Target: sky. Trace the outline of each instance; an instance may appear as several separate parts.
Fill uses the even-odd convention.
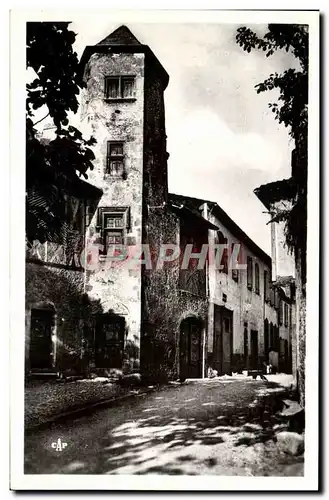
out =
[[[270,254],[270,228],[266,224],[269,219],[264,207],[252,191],[261,184],[290,177],[290,160],[293,144],[285,127],[277,122],[268,106],[269,102],[276,101],[278,94],[274,91],[257,94],[254,87],[274,72],[281,72],[296,65],[294,57],[289,53],[279,51],[272,57],[266,58],[263,52],[255,51],[247,54],[235,41],[236,30],[240,26],[235,24],[201,23],[187,24],[173,23],[125,23],[141,43],[149,45],[170,76],[169,84],[165,92],[167,147],[169,153],[168,168],[169,191],[216,201],[241,228],[264,250]],[[86,45],[96,44],[117,28],[120,24],[111,24],[106,16],[91,20],[80,18],[72,22],[71,27],[76,34],[75,50],[80,57]],[[261,34],[266,31],[266,25],[247,25]]]

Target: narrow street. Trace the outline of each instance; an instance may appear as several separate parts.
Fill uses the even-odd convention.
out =
[[[303,474],[303,458],[290,456],[280,452],[273,437],[283,427],[274,414],[275,408],[262,404],[257,406],[257,401],[265,390],[275,389],[275,385],[256,379],[220,379],[190,380],[185,383],[129,399],[114,406],[65,423],[53,424],[49,429],[37,431],[26,436],[25,447],[25,474],[131,474],[248,475],[294,476]],[[53,444],[60,438],[66,445],[62,451],[56,451]]]

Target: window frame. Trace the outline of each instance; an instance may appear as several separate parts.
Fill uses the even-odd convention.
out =
[[[289,310],[288,305],[285,301],[284,306],[284,326],[287,327],[288,327],[289,323],[288,312]]]
[[[247,286],[248,290],[252,291],[253,287],[253,259],[251,256],[247,256]]]
[[[136,75],[130,75],[127,74],[123,75],[111,75],[105,76],[104,81],[104,100],[111,102],[126,101],[131,101],[131,102],[136,100]],[[112,80],[113,81],[118,80],[118,91],[116,97],[110,97],[108,94],[108,82]],[[123,96],[124,88],[124,81],[132,81],[132,95],[128,96]]]
[[[107,238],[111,233],[114,237],[121,235],[121,243],[111,243],[111,245],[124,245],[126,242],[126,238],[127,232],[129,232],[131,223],[130,218],[130,211],[129,207],[122,207],[124,206],[116,207],[112,206],[110,207],[99,207],[97,215],[97,225],[96,229],[100,232],[103,248],[103,254],[107,255]],[[106,221],[111,217],[114,219],[118,218],[122,218],[122,225],[118,226],[108,227]]]
[[[125,142],[121,140],[108,140],[107,143],[106,167],[106,174],[112,177],[122,177],[126,174],[125,163],[125,152],[124,154],[125,146]],[[111,166],[111,162],[121,162],[122,164],[122,171],[119,173],[114,173],[112,170]],[[122,154],[113,154],[111,151],[111,147],[115,146],[116,145],[122,145]]]
[[[260,267],[258,263],[259,262],[255,262],[255,293],[259,295],[260,295]]]
[[[239,275],[239,270],[232,267],[231,272],[232,280],[236,282],[237,283],[239,283],[240,278]],[[231,257],[233,252],[234,246],[237,243],[233,242],[231,244]],[[241,250],[241,246],[240,245],[239,252],[237,258],[237,262],[239,262],[240,254]]]

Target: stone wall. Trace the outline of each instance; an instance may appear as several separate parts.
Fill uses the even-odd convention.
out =
[[[26,267],[26,336],[25,349],[26,373],[30,368],[29,362],[31,309],[53,308],[55,315],[55,321],[52,339],[53,343],[52,359],[53,359],[53,371],[68,373],[81,373],[93,359],[93,353],[94,317],[101,309],[99,302],[90,300],[84,292],[84,276],[82,271],[76,271],[66,268],[27,262]]]

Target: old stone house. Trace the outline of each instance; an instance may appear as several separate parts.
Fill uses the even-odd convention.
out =
[[[80,203],[76,202],[78,185],[68,192],[68,205],[74,205],[72,222],[80,212],[81,223],[73,226],[83,239],[83,251],[76,262],[71,260],[63,264],[68,245],[62,245],[63,256],[57,248],[58,262],[50,262],[47,245],[34,245],[28,254],[26,288],[26,367],[33,372],[40,370],[54,372],[106,370],[126,366],[140,371],[147,378],[204,377],[210,366],[222,374],[246,368],[257,368],[274,353],[279,361],[279,306],[278,295],[271,286],[272,260],[230,218],[216,203],[168,193],[164,93],[170,77],[149,47],[140,43],[126,27],[122,26],[96,45],[86,47],[81,60],[81,66],[86,84],[81,103],[81,126],[90,130],[96,139],[94,169],[89,175],[88,183],[81,181]],[[216,269],[207,256],[203,266],[197,266],[200,260],[194,256],[203,245],[223,244],[227,249],[223,255],[223,269]],[[234,243],[240,244],[239,262],[247,264],[245,270],[231,269],[228,264],[230,251]],[[194,251],[185,267],[182,263],[188,244]],[[109,254],[114,246],[120,248],[119,255]]]

